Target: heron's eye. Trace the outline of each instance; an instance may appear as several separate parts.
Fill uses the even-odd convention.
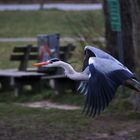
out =
[[[53,62],[54,61],[50,61],[51,65]]]
[[[54,58],[49,61],[54,62],[60,61],[58,58]]]

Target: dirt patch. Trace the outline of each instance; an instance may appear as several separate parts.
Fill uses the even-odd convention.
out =
[[[36,101],[38,102],[33,102],[21,103],[20,105],[28,107],[37,108],[43,108],[48,109],[52,108],[64,110],[74,110],[81,109],[81,107],[72,105],[64,105],[56,103],[55,103],[48,101]]]

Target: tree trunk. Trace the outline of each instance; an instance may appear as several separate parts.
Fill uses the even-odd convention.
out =
[[[140,77],[140,25],[139,27],[140,21],[140,0],[119,0],[121,13],[122,34],[122,40],[124,56],[124,64],[131,70],[136,72],[138,77]],[[117,32],[112,31],[110,22],[108,9],[107,0],[103,0],[104,5],[105,25],[106,30],[105,34],[106,38],[106,47],[109,52],[114,56],[118,58],[119,54],[118,55],[117,36]],[[129,98],[131,103],[133,103],[135,110],[136,110],[140,109],[140,94],[133,94],[136,92],[133,92]]]
[[[133,27],[133,44],[135,52],[135,56],[134,54],[135,58],[134,56],[136,66],[135,71],[137,75],[138,77],[139,75],[139,81],[140,79],[140,25],[139,27],[140,21],[140,1],[138,0],[130,0],[131,6],[131,10],[133,25],[132,23]],[[130,100],[133,104],[134,105],[134,109],[137,111],[138,110],[140,110],[140,94],[131,94],[130,99]]]
[[[131,8],[130,1],[128,0],[119,0],[120,2],[120,8],[121,18],[122,40],[123,50],[122,50],[124,58],[124,64],[129,68],[132,70],[134,70],[135,63],[134,60],[134,55],[131,54],[134,54],[133,38],[132,35],[132,24],[131,11],[130,6]],[[106,39],[106,43],[107,49],[111,54],[119,59],[118,45],[117,34],[119,34],[115,31],[112,31],[111,27],[109,14],[108,9],[107,0],[104,0],[104,5],[105,21],[106,32],[105,33]]]
[[[133,38],[134,42],[135,56],[136,70],[137,76],[138,74],[140,78],[140,60],[139,62],[140,58],[140,24],[139,26],[140,22],[140,1],[138,0],[130,0],[131,4],[132,19],[133,21]]]
[[[106,44],[106,48],[109,53],[115,57],[119,58],[118,57],[117,44],[117,32],[112,31],[111,26],[110,20],[108,7],[107,2],[107,0],[103,0],[103,8],[105,19],[105,32]]]

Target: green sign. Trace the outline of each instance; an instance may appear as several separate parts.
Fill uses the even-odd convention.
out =
[[[111,26],[113,32],[114,31],[121,31],[121,24],[120,9],[119,0],[107,0],[109,13]]]

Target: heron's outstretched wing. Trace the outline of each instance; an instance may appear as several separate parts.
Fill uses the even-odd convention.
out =
[[[88,65],[88,61],[90,57],[103,58],[104,59],[111,60],[115,62],[121,66],[123,66],[124,67],[122,63],[119,62],[119,61],[109,54],[99,49],[92,46],[85,46],[85,50],[86,54],[85,52],[85,58],[83,66],[83,71]]]
[[[83,90],[87,92],[86,97],[86,99],[84,109],[84,113],[85,111],[87,115],[92,116],[94,117],[96,114],[100,114],[100,112],[104,110],[106,108],[113,98],[115,94],[117,87],[122,84],[126,80],[134,77],[134,75],[128,71],[124,69],[119,68],[117,69],[113,68],[109,71],[105,70],[105,71],[100,70],[96,65],[90,63],[89,68],[91,75],[89,80],[87,84],[83,84],[88,87],[83,88],[85,89]]]
[[[113,64],[117,63],[115,64],[120,66],[131,73],[133,73],[131,71],[120,62],[112,56],[109,54],[99,49],[92,46],[85,46],[85,50],[86,54],[85,52],[85,58],[83,66],[83,70],[88,66],[88,62],[90,57],[95,57],[100,59],[109,60],[113,60],[111,61],[115,63]]]
[[[88,82],[88,91],[86,95],[86,99],[84,108],[84,112],[86,112],[86,114],[94,117],[96,114],[100,114],[100,112],[104,110],[108,105],[110,101],[111,101],[114,96],[116,90],[118,86],[115,82],[110,79],[104,74],[99,71],[92,65],[90,65],[91,76]]]
[[[122,65],[119,61],[109,54],[99,49],[92,46],[85,46],[85,51],[88,50],[93,54],[90,54],[96,57],[107,59],[112,60],[117,62],[117,63]],[[91,55],[90,57],[92,57]]]

